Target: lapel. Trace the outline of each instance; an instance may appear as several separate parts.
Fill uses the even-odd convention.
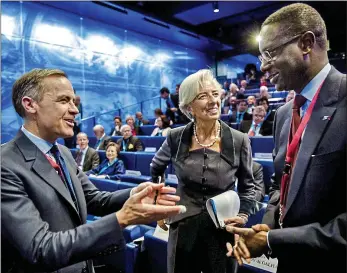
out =
[[[87,167],[88,162],[91,155],[90,150],[89,146],[86,152],[83,164],[83,170],[86,166]]]
[[[284,214],[286,215],[296,196],[307,173],[307,168],[310,162],[310,159],[326,130],[329,120],[323,120],[322,117],[327,116],[333,118],[336,108],[336,104],[338,101],[338,95],[340,87],[339,75],[333,67],[332,67],[322,87],[315,106],[314,107],[311,117],[306,127],[299,150],[292,177],[287,199],[287,207]]]
[[[231,129],[227,124],[220,120],[221,128],[221,153],[220,151],[221,156],[226,162],[232,166],[234,165],[234,161],[235,155],[233,135],[232,134]],[[189,150],[191,145],[193,133],[193,122],[189,122],[185,127],[180,135],[179,146],[176,157],[177,160],[183,159],[189,156]]]
[[[42,178],[42,180],[49,184],[53,188],[54,188],[63,199],[69,203],[78,216],[78,213],[75,207],[72,199],[70,195],[69,191],[64,184],[59,176],[51,165],[46,157],[37,146],[30,141],[24,134],[21,130],[18,133],[15,141],[18,147],[26,161],[33,161],[32,170],[38,175]]]

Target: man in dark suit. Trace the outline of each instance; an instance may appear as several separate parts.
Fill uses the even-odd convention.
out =
[[[253,111],[253,120],[243,120],[240,125],[240,131],[247,134],[252,137],[255,136],[268,136],[272,135],[272,122],[270,122],[266,120],[264,120],[266,114],[265,110],[263,106],[256,106]]]
[[[143,151],[143,145],[140,139],[132,135],[131,129],[129,125],[123,125],[121,128],[121,132],[123,136],[122,138],[117,140],[117,144],[119,145],[120,149],[120,151],[134,152],[139,151]]]
[[[259,202],[262,202],[265,196],[265,184],[263,178],[263,169],[262,165],[255,161],[253,161],[252,169],[253,173],[255,189],[255,200]]]
[[[278,258],[278,272],[302,273],[346,272],[347,221],[346,204],[346,174],[347,108],[346,75],[342,74],[329,64],[327,51],[328,46],[325,23],[317,11],[308,5],[299,3],[286,6],[268,17],[261,28],[259,49],[261,53],[262,71],[270,74],[271,83],[276,84],[276,90],[295,90],[296,94],[295,98],[277,110],[275,117],[274,132],[275,147],[273,152],[275,172],[273,178],[273,184],[270,190],[270,199],[262,225],[257,225],[250,229],[240,229],[229,227],[228,230],[243,236],[234,248],[234,256],[247,258],[267,253]],[[244,245],[250,252],[250,257],[245,249],[241,250]],[[298,123],[303,124],[301,128],[297,129]],[[291,146],[287,150],[288,138]],[[299,138],[294,138],[294,131]],[[232,250],[228,248],[230,256]]]
[[[266,114],[264,120],[266,120],[272,122],[273,122],[276,110],[271,110],[269,106],[269,101],[267,97],[261,97],[258,101],[258,105],[261,106],[263,106],[266,112]]]
[[[148,125],[149,123],[149,121],[145,119],[144,118],[142,113],[140,112],[136,112],[135,116],[136,116],[135,122],[134,126],[135,126],[136,135],[139,135],[141,133],[140,130],[140,126],[144,125]]]
[[[248,109],[247,102],[244,100],[242,100],[237,103],[237,111],[233,111],[230,115],[229,113],[229,122],[231,123],[235,123],[239,124],[244,120],[252,120],[252,115],[248,113],[247,112],[247,107]]]
[[[172,205],[180,199],[176,196],[169,197],[163,193],[171,189],[148,182],[132,189],[127,189],[114,192],[101,192],[90,182],[88,178],[77,166],[68,148],[56,143],[57,138],[73,136],[74,117],[79,113],[74,103],[73,87],[63,71],[55,69],[34,69],[17,80],[13,87],[12,99],[17,113],[24,119],[24,123],[15,138],[1,147],[1,230],[2,256],[1,272],[31,272],[90,273],[94,272],[91,259],[124,250],[124,241],[122,230],[125,226],[132,224],[147,223],[166,218],[168,214],[175,215],[181,210],[179,206],[153,206],[155,192],[158,188],[161,202],[173,200],[166,205]],[[89,224],[86,224],[87,213],[103,217]]]
[[[104,128],[102,125],[98,124],[94,126],[93,130],[95,137],[96,135],[97,141],[94,148],[96,149],[94,150],[105,150],[105,149],[107,145],[111,140],[111,137],[106,135],[105,132]]]
[[[161,88],[160,93],[161,98],[165,99],[166,101],[167,108],[166,112],[166,116],[174,123],[186,124],[187,123],[191,121],[181,112],[181,111],[179,107],[179,93],[175,94],[170,94],[170,90],[166,87],[162,87],[164,88]]]
[[[85,133],[81,132],[77,135],[77,144],[79,145],[79,149],[75,155],[75,160],[77,164],[78,167],[84,172],[88,171],[95,168],[99,166],[100,159],[99,158],[98,152],[94,149],[88,146],[89,141],[88,137]]]

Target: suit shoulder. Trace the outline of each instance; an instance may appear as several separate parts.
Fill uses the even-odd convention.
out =
[[[173,139],[177,139],[175,138],[177,137],[184,131],[187,126],[188,125],[184,125],[179,127],[173,128],[172,127],[169,131],[168,129],[168,137],[169,135],[172,136]]]
[[[14,159],[14,155],[20,152],[14,140],[12,140],[2,145],[1,146],[1,164],[12,163]]]

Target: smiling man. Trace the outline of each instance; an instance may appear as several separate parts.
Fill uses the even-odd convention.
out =
[[[262,224],[249,229],[227,228],[228,231],[239,234],[243,236],[233,250],[228,245],[229,255],[233,252],[241,264],[240,256],[246,258],[259,256],[266,252],[279,259],[277,272],[306,273],[346,272],[347,223],[346,202],[346,160],[347,126],[346,75],[342,74],[329,64],[327,35],[324,21],[318,12],[309,5],[298,3],[284,7],[268,17],[261,27],[259,48],[262,71],[269,74],[270,82],[276,85],[276,90],[295,90],[296,97],[277,110],[274,121],[274,165],[275,171],[270,192],[270,199]]]
[[[111,193],[99,191],[78,167],[68,148],[56,143],[57,138],[73,136],[74,117],[79,113],[74,103],[75,97],[71,83],[63,71],[54,69],[35,69],[21,76],[13,86],[12,100],[16,111],[24,119],[24,123],[15,138],[1,147],[1,240],[3,249],[2,254],[2,272],[52,272],[73,273],[94,273],[91,259],[123,250],[125,246],[122,230],[127,225],[152,222],[178,214],[181,208],[174,204],[180,199],[174,195],[169,196],[165,193],[176,193],[173,189],[149,182],[143,183],[131,190],[127,189]],[[102,217],[96,221],[86,225],[87,213]],[[160,191],[158,205],[153,205],[156,190]]]
[[[75,160],[79,168],[84,172],[88,171],[95,168],[99,165],[100,161],[98,153],[95,149],[94,149],[88,146],[89,140],[87,134],[83,132],[80,132],[77,136],[77,144],[79,145],[79,149],[76,153],[75,158]]]

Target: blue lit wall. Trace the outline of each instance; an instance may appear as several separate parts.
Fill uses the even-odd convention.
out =
[[[131,105],[153,97],[157,97],[161,87],[166,86],[174,92],[176,83],[180,82],[188,75],[199,69],[212,65],[212,59],[201,52],[137,33],[93,20],[39,3],[29,2],[2,2],[1,9],[2,54],[1,59],[2,70],[1,83],[2,98],[1,102],[2,116],[2,143],[6,142],[15,135],[22,122],[12,106],[11,97],[11,89],[14,82],[20,75],[34,68],[60,68],[66,72],[82,102],[84,118],[102,112],[112,111],[117,108]],[[152,117],[154,108],[158,107],[160,99],[153,99],[144,103],[143,111],[145,116]],[[98,117],[96,121],[102,123],[108,132],[113,122],[113,114]],[[139,108],[130,106],[121,115],[132,114]],[[121,26],[121,22],[117,22],[115,17],[115,25]],[[62,4],[69,5],[67,1]]]

